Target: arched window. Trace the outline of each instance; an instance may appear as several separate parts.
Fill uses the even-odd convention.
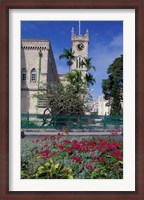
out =
[[[26,68],[24,68],[23,67],[22,72],[21,76],[22,74],[22,80],[25,81],[26,81]]]
[[[79,63],[77,58],[76,63],[76,68],[78,68],[79,64],[77,63]]]
[[[83,57],[79,56],[76,61],[76,68],[83,68],[82,64],[81,66],[82,59],[82,58]]]
[[[36,82],[37,78],[37,73],[35,68],[34,67],[31,71],[31,82]]]

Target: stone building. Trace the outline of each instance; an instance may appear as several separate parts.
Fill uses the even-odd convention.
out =
[[[110,115],[110,110],[111,108],[108,103],[109,103],[109,101],[104,99],[104,97],[103,96],[99,96],[98,99],[97,103],[98,109],[97,108],[98,112],[98,115],[106,115],[104,114],[109,115]]]
[[[38,100],[37,98],[33,98],[34,94],[38,93],[39,89],[40,82],[46,83],[49,82],[55,82],[59,81],[64,85],[66,84],[66,80],[65,78],[66,74],[58,74],[54,56],[53,53],[51,45],[49,40],[23,39],[22,38],[21,45],[21,113],[34,113],[32,114],[42,113],[46,107],[46,102],[43,100]],[[74,28],[72,28],[71,35],[72,47],[71,47],[74,52],[75,52],[76,60],[74,60],[72,65],[70,71],[74,70],[78,70],[82,72],[82,76],[84,77],[86,75],[87,71],[86,67],[80,65],[81,62],[84,58],[88,58],[88,47],[89,39],[88,30],[87,30],[85,35],[81,35],[80,32],[77,36],[74,32]]]
[[[45,106],[43,101],[39,101],[35,98],[32,96],[38,92],[39,84],[41,81],[45,83],[48,82],[54,82],[58,81],[58,74],[52,49],[50,42],[50,41],[46,40],[26,39],[22,39],[21,46],[21,113],[40,113],[44,110]],[[37,108],[38,103],[39,104],[39,108]]]

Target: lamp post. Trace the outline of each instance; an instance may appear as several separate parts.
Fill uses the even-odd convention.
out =
[[[41,49],[38,54],[39,56],[39,61],[38,74],[38,99],[39,97],[39,93],[40,81],[41,67],[41,62],[42,54]],[[37,115],[38,113],[38,104],[37,106]]]
[[[39,89],[40,79],[41,67],[41,63],[42,53],[40,49],[39,54],[39,62],[38,75],[38,91],[39,93]]]

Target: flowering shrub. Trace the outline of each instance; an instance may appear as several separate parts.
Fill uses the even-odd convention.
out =
[[[32,139],[28,136],[23,139],[22,140],[21,164],[22,178],[50,178],[65,179],[69,178],[80,179],[119,179],[123,178],[123,149],[122,141],[118,141],[112,138],[102,138],[94,136],[64,136],[61,134],[59,132],[57,136],[40,136]]]

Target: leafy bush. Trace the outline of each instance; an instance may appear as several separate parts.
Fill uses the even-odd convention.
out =
[[[59,163],[53,163],[55,162],[51,159],[43,159],[43,162],[40,161],[39,164],[33,173],[30,174],[28,168],[27,170],[23,169],[21,173],[21,177],[24,179],[28,178],[29,179],[73,179],[73,178],[72,174],[71,176],[72,170],[71,168],[65,168],[64,165],[60,165]],[[42,157],[40,154],[38,154],[36,155],[37,159],[38,159]]]

